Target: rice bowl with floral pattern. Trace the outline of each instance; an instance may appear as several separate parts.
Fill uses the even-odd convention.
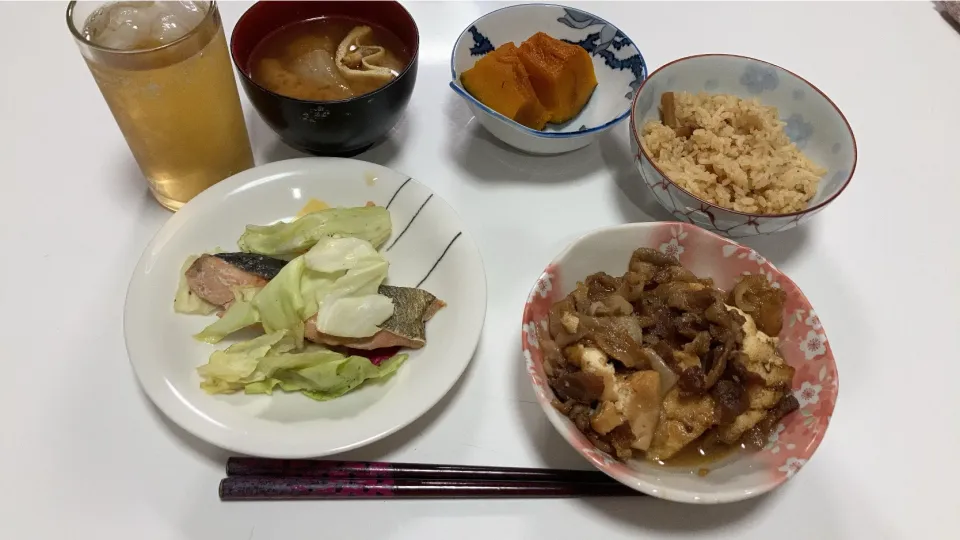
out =
[[[644,183],[659,203],[676,218],[732,238],[736,238],[780,232],[806,222],[838,197],[845,189],[854,175],[857,162],[857,147],[852,128],[837,105],[821,90],[795,73],[758,59],[728,54],[704,54],[677,59],[658,68],[642,83],[635,96],[630,123],[631,146],[635,165]],[[803,209],[784,213],[752,213],[733,210],[700,197],[666,174],[641,143],[645,124],[660,119],[661,98],[665,92],[678,92],[734,95],[742,99],[756,98],[762,106],[775,107],[784,127],[783,132],[803,154],[826,171],[819,181],[816,192]]]
[[[537,280],[525,304],[521,337],[524,360],[539,403],[550,421],[568,443],[597,468],[623,484],[649,495],[673,501],[700,504],[715,504],[744,500],[772,490],[793,476],[808,462],[825,435],[838,395],[838,377],[832,350],[814,310],[796,284],[752,249],[688,223],[657,222],[621,225],[595,231],[576,240],[554,259]],[[620,461],[595,447],[570,419],[553,406],[555,395],[548,383],[536,331],[538,325],[545,328],[550,307],[576,288],[577,282],[598,271],[621,276],[635,248],[652,248],[679,259],[681,264],[699,277],[713,278],[720,289],[729,290],[739,276],[759,273],[786,293],[779,351],[785,362],[796,369],[791,388],[801,408],[782,418],[769,437],[765,447],[756,452],[738,451],[708,466],[709,472],[701,476],[696,468],[667,467],[642,460]]]

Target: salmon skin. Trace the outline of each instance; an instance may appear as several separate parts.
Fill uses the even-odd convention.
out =
[[[394,314],[380,325],[381,329],[397,335],[408,336],[410,339],[425,343],[425,327],[423,323],[431,318],[444,305],[434,295],[419,289],[381,285],[378,290],[379,293],[393,300],[394,308]]]
[[[392,299],[395,313],[381,325],[379,331],[373,336],[365,338],[347,338],[320,333],[316,328],[315,316],[305,322],[305,338],[314,342],[332,346],[342,346],[355,349],[370,350],[393,347],[422,348],[426,342],[425,323],[446,305],[426,290],[413,288],[381,285],[377,292]],[[250,253],[238,252],[201,256],[186,271],[187,283],[192,292],[208,302],[225,308],[234,300],[233,287],[261,288],[285,266],[287,261]]]
[[[242,252],[235,252],[233,253],[224,253],[214,254],[214,256],[236,267],[241,270],[268,280],[272,279],[280,272],[287,262],[282,260],[262,255]]]

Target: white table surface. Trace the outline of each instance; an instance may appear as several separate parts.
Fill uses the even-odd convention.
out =
[[[953,229],[959,200],[960,36],[927,2],[876,4],[593,3],[582,7],[616,23],[638,42],[652,70],[674,58],[701,52],[741,53],[777,63],[810,79],[838,103],[854,128],[861,152],[855,179],[843,195],[809,224],[779,235],[747,242],[792,276],[812,301],[833,344],[842,383],[836,413],[819,452],[795,478],[767,497],[720,507],[691,507],[651,499],[583,500],[220,503],[216,491],[227,455],[175,427],[153,407],[138,387],[125,353],[120,319],[128,280],[142,249],[170,214],[155,204],[64,24],[64,3],[0,3],[0,48],[4,55],[0,92],[0,247],[0,340],[2,427],[0,438],[0,539],[57,538],[135,539],[434,538],[480,539],[709,537],[714,538],[948,538],[960,531],[960,432],[957,352],[960,243]],[[587,467],[545,421],[521,365],[518,334],[523,301],[537,274],[568,241],[593,228],[626,222],[668,218],[637,190],[624,122],[612,137],[569,155],[547,158],[521,156],[491,141],[448,87],[450,49],[460,30],[495,4],[416,2],[408,5],[421,29],[420,71],[413,99],[390,139],[359,157],[415,175],[458,209],[485,257],[490,292],[485,331],[472,365],[446,399],[408,429],[348,456],[359,459],[498,465]],[[300,155],[283,145],[244,102],[258,164]],[[225,25],[231,29],[247,3],[221,4]]]

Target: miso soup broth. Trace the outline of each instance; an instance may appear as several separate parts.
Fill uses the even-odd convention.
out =
[[[298,99],[316,101],[333,101],[347,99],[377,90],[397,77],[410,61],[409,53],[398,37],[385,28],[360,20],[343,17],[324,17],[294,23],[280,28],[269,34],[253,49],[250,60],[250,76],[258,84],[276,93]]]

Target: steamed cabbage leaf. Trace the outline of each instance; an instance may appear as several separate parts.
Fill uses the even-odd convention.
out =
[[[273,376],[245,387],[245,393],[252,394],[260,393],[271,394],[276,387],[287,392],[299,391],[311,398],[321,401],[337,398],[351,391],[367,380],[387,377],[396,371],[407,358],[406,354],[395,355],[377,366],[363,356],[347,356],[319,348],[298,353],[288,354],[264,358],[261,364],[292,365],[299,368],[280,368],[273,371]],[[268,372],[268,368],[262,367],[258,371]]]
[[[198,340],[213,344],[217,343],[227,336],[244,328],[261,322],[259,312],[253,305],[252,301],[258,293],[258,289],[239,289],[234,291],[234,300],[219,319],[206,327],[199,333],[194,336]]]
[[[282,330],[288,330],[299,348],[302,343],[304,332],[304,304],[301,289],[303,278],[304,262],[302,257],[298,257],[290,262],[253,298],[252,305],[258,311],[261,323],[267,333]]]
[[[337,380],[329,379],[335,384],[325,384],[326,389],[303,389],[302,393],[308,397],[319,401],[323,401],[337,398],[351,391],[364,382],[368,380],[386,378],[396,372],[409,356],[405,354],[397,354],[377,365],[372,364],[367,358],[356,356],[349,357],[335,369]],[[304,374],[305,377],[318,380],[317,374]]]
[[[312,399],[323,400],[336,398],[354,389],[366,380],[382,378],[393,374],[407,358],[406,354],[397,354],[376,366],[369,359],[359,356],[348,356],[314,345],[309,345],[295,353],[295,340],[284,330],[265,334],[249,341],[237,343],[222,351],[217,351],[212,354],[207,364],[198,368],[198,372],[203,379],[200,387],[211,394],[236,392],[241,390],[251,394],[271,394],[277,387],[287,392],[300,391]]]
[[[354,338],[371,337],[379,331],[379,326],[393,315],[394,307],[392,299],[378,293],[379,288],[387,276],[389,263],[369,242],[356,238],[325,238],[318,241],[316,245],[303,257],[309,272],[317,272],[330,276],[337,276],[329,286],[316,289],[317,316],[316,325],[318,331],[330,335]]]
[[[332,293],[324,299],[317,315],[316,324],[318,331],[329,335],[353,338],[360,338],[373,336],[380,330],[379,326],[394,314],[394,305],[392,299],[380,294],[372,294],[357,296],[339,297],[336,293]]]
[[[383,261],[382,257],[370,242],[362,239],[349,237],[335,238],[328,237],[319,240],[304,257],[306,265],[310,269],[324,273],[335,273],[350,270],[368,260]]]
[[[333,208],[312,212],[290,222],[282,222],[267,226],[248,225],[237,244],[243,251],[281,258],[291,258],[302,254],[309,250],[319,239],[330,236],[359,238],[369,242],[378,249],[392,234],[392,225],[390,215],[386,208],[378,206],[365,206],[349,208]]]
[[[285,331],[261,335],[254,339],[234,344],[226,349],[216,351],[211,354],[207,364],[196,368],[203,380],[200,387],[209,393],[230,393],[240,390],[247,384],[256,380],[254,374],[259,364],[260,359],[266,356],[270,349],[279,343],[286,335]]]

